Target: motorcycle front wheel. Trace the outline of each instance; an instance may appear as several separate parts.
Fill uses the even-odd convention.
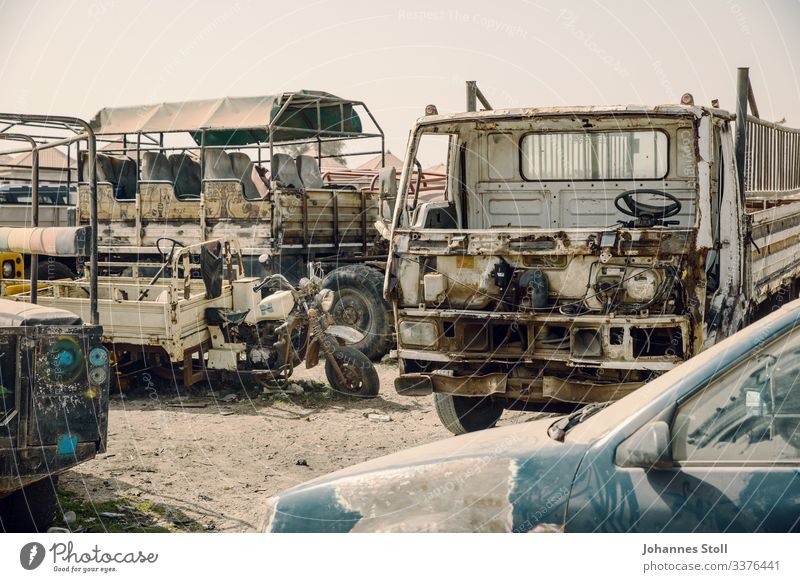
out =
[[[326,376],[334,391],[350,396],[361,398],[373,398],[378,395],[380,385],[377,372],[372,362],[361,352],[353,348],[345,346],[339,346],[334,350],[333,355],[326,359],[325,368]],[[344,378],[339,378],[333,363],[334,358]]]

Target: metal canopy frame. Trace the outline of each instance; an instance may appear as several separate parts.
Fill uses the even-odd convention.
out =
[[[98,224],[97,203],[96,138],[93,130],[88,122],[76,117],[5,113],[0,113],[0,140],[17,141],[26,142],[30,147],[2,152],[8,154],[31,153],[31,190],[32,226],[37,228],[39,217],[39,173],[41,169],[39,159],[41,151],[48,149],[67,146],[68,180],[71,169],[69,154],[72,144],[76,144],[78,169],[80,173],[80,142],[85,141],[87,146],[90,181],[90,315],[92,325],[99,325],[97,265],[98,260],[97,243]],[[38,254],[31,253],[31,300],[34,305],[37,301],[38,289]],[[61,138],[46,135],[23,133],[28,128],[34,128],[67,131],[71,135]],[[26,167],[17,165],[13,167]]]
[[[103,153],[127,155],[132,149],[136,149],[136,159],[139,172],[141,171],[141,151],[179,152],[212,149],[257,150],[257,164],[273,159],[275,146],[288,145],[316,144],[318,165],[325,158],[337,157],[322,154],[322,143],[368,139],[380,139],[380,150],[370,149],[346,153],[348,156],[381,155],[381,164],[385,164],[385,134],[378,121],[363,101],[346,99],[330,95],[320,95],[283,92],[276,102],[281,104],[277,113],[263,125],[244,124],[172,129],[168,127],[156,130],[152,129],[127,132],[104,132],[100,126],[96,132],[98,142],[108,144],[120,144],[119,148],[104,148]],[[244,144],[206,145],[206,133],[213,131],[249,131],[266,132],[267,141],[255,139],[251,144]],[[362,108],[376,130],[353,132],[345,129],[345,107]],[[293,116],[310,108],[316,112],[317,129],[291,127],[286,124],[292,117],[284,118],[288,110]],[[201,136],[199,145],[170,147],[164,145],[164,136],[170,134],[197,134]],[[322,125],[322,108],[339,106],[339,121],[338,128],[319,129]],[[309,135],[298,139],[276,139],[276,133],[287,131]],[[264,161],[261,156],[262,147],[269,145],[269,158]],[[201,166],[203,156],[199,155]]]

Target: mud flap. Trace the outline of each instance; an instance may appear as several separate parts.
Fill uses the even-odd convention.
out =
[[[362,332],[352,327],[340,325],[330,325],[325,330],[328,334],[334,337],[338,340],[343,340],[344,343],[338,342],[343,345],[352,345],[364,340],[365,336]]]
[[[316,366],[319,362],[319,356],[321,343],[315,338],[310,341],[305,354],[305,365],[308,370]]]
[[[430,395],[433,391],[433,383],[429,375],[419,374],[404,374],[395,379],[395,389],[398,394],[406,396],[423,396]]]

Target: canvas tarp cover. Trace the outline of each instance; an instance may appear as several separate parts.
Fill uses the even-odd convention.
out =
[[[134,133],[190,132],[197,143],[201,143],[203,130],[205,130],[205,145],[218,146],[236,146],[269,141],[268,126],[273,125],[282,127],[274,132],[274,142],[281,142],[312,138],[318,133],[341,131],[344,120],[344,132],[357,134],[362,131],[361,120],[351,104],[330,94],[318,91],[299,91],[295,93],[254,97],[236,97],[113,108],[105,108],[98,112],[90,123],[98,135],[114,135]],[[292,102],[279,120],[274,119],[282,105],[292,95]],[[321,123],[317,123],[317,113],[314,103],[319,98]]]

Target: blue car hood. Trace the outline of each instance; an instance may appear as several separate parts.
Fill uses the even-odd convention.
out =
[[[269,499],[263,530],[275,532],[436,532],[500,532],[559,531],[563,528],[566,506],[575,472],[589,445],[556,442],[547,435],[547,429],[555,420],[551,418],[459,436],[406,450],[345,469],[303,484]]]

